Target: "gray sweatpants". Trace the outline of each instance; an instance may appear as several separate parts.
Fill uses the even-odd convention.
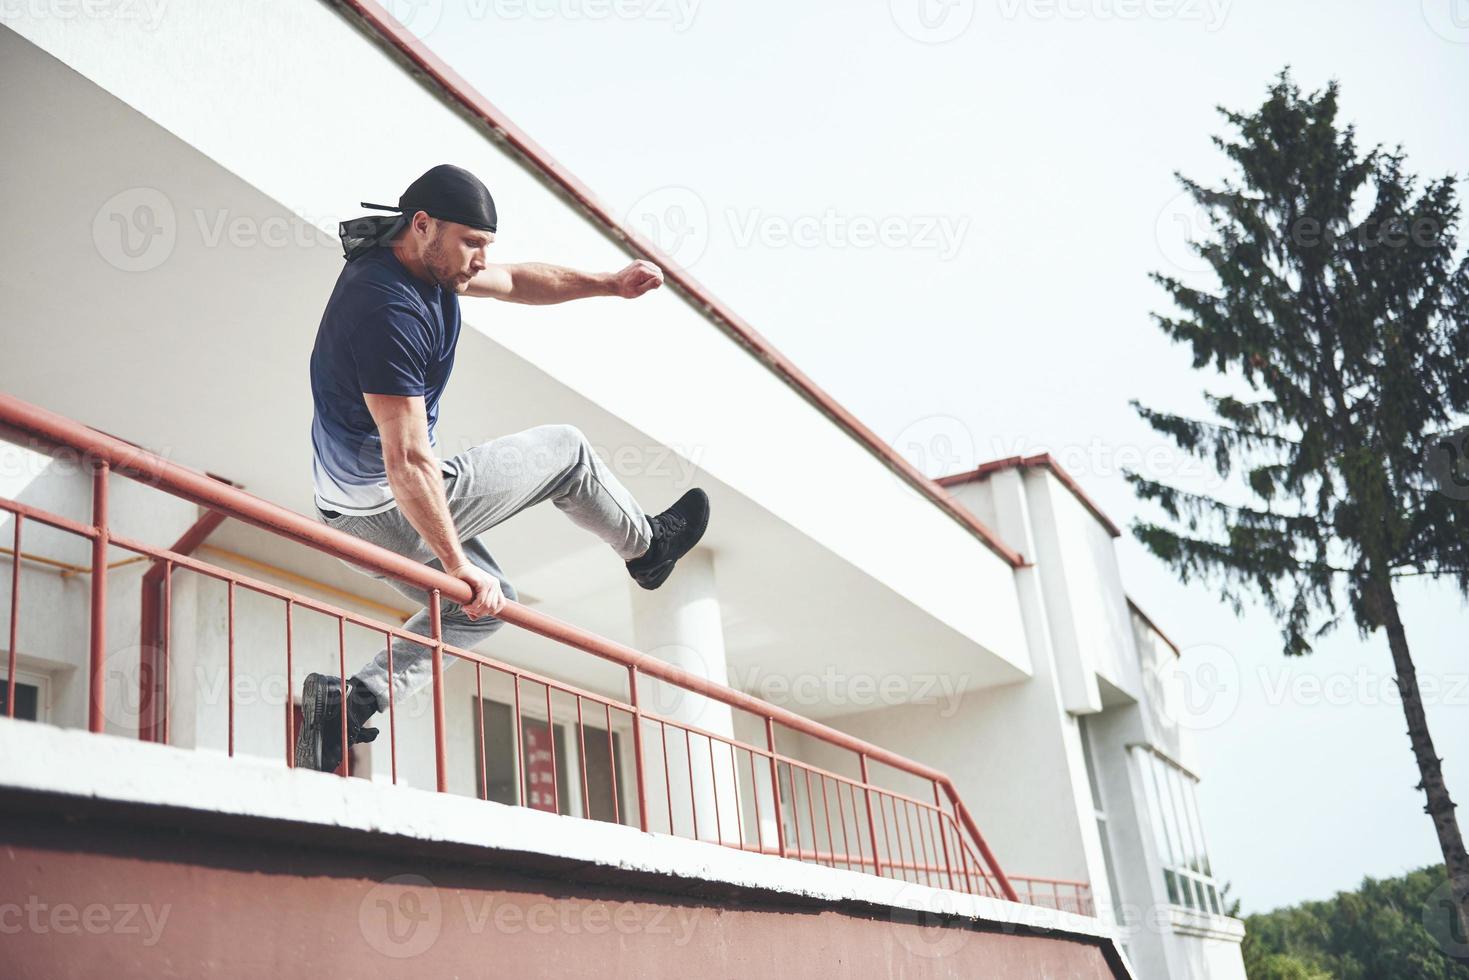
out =
[[[458,474],[444,476],[448,506],[468,559],[498,579],[507,600],[517,598],[514,589],[478,535],[528,507],[549,499],[575,523],[601,538],[624,560],[641,555],[650,544],[651,530],[643,510],[597,456],[580,430],[570,425],[543,425],[486,442],[450,459]],[[440,570],[442,565],[397,506],[381,513],[365,516],[344,515],[320,518],[333,527]],[[431,682],[432,650],[404,641],[393,642],[394,698],[400,702]],[[444,643],[468,650],[504,625],[502,620],[488,616],[470,621],[458,604],[445,600],[440,603]],[[388,707],[387,653],[385,649],[353,675],[378,697],[380,711]],[[404,629],[425,636],[431,635],[428,592],[377,573],[367,573],[386,582],[425,607],[405,624]]]

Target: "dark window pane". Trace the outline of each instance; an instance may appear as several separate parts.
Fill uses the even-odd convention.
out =
[[[16,681],[16,699],[15,718],[34,721],[38,719],[38,708],[39,702],[37,686]],[[8,698],[9,690],[8,678],[0,679],[0,716],[8,716],[9,712]]]

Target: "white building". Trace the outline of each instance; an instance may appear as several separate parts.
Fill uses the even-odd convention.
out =
[[[1242,977],[1239,922],[1222,915],[1193,792],[1196,770],[1168,694],[1178,651],[1126,595],[1112,549],[1116,528],[1047,457],[1004,460],[933,483],[870,433],[699,284],[631,232],[486,101],[373,4],[272,0],[253,4],[7,6],[0,34],[0,200],[8,230],[0,263],[0,423],[12,431],[0,473],[0,639],[20,721],[0,723],[0,811],[10,867],[0,871],[0,931],[17,921],[6,957],[41,976],[48,963],[146,973],[352,961],[374,973],[403,958],[415,973],[470,968],[492,927],[498,968],[635,975],[834,973],[860,961],[876,974],[1205,978]],[[494,257],[610,270],[641,254],[666,267],[670,286],[633,304],[605,300],[534,309],[471,300],[438,435],[444,455],[541,422],[574,422],[650,510],[699,484],[714,502],[709,534],[662,591],[642,593],[607,549],[544,506],[491,530],[486,539],[531,611],[586,630],[580,649],[510,625],[475,652],[492,661],[445,670],[442,687],[395,707],[394,732],[355,752],[354,780],[288,769],[290,697],[308,670],[354,670],[411,611],[402,596],[301,540],[311,510],[306,363],[321,308],[342,263],[334,223],[445,160],[471,169],[493,189],[505,220]],[[66,948],[46,945],[65,905],[171,914],[155,933],[83,928]],[[147,486],[120,444],[64,424],[70,418],[196,471]],[[475,915],[472,898],[557,919],[553,935]],[[630,689],[632,649],[722,687],[695,695],[646,662]],[[684,360],[658,392],[632,382],[646,357]],[[639,926],[613,938],[588,926],[588,908],[627,912]],[[105,521],[94,512],[97,460],[109,459]],[[283,509],[238,509],[243,497],[221,479]],[[689,912],[686,935],[650,925]],[[230,514],[199,525],[205,497]]]

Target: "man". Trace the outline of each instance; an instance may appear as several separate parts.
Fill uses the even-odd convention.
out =
[[[545,425],[492,440],[444,461],[435,457],[437,408],[452,369],[460,325],[459,295],[547,305],[594,296],[638,297],[662,285],[662,271],[647,261],[637,261],[613,274],[590,274],[545,264],[490,265],[484,256],[498,228],[494,202],[482,182],[462,168],[441,164],[411,183],[396,208],[363,204],[397,216],[370,216],[341,225],[346,262],[323,314],[309,368],[314,404],[312,431],[315,501],[323,522],[444,571],[467,584],[474,597],[464,606],[445,601],[441,608],[444,643],[468,649],[504,624],[495,617],[516,594],[478,535],[524,509],[546,500],[614,549],[640,587],[655,590],[703,535],[710,511],[706,494],[695,487],[662,513],[648,518],[572,425]],[[295,749],[297,765],[330,772],[341,764],[343,703],[346,707],[349,743],[371,742],[378,733],[364,722],[388,705],[388,684],[401,701],[431,680],[431,650],[398,641],[389,677],[386,649],[349,678],[344,698],[339,677],[310,673],[302,691],[303,721]],[[430,636],[430,612],[424,607],[404,628]],[[426,606],[428,593],[388,578],[389,583]]]

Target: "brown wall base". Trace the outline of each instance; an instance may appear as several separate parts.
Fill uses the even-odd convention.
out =
[[[0,975],[17,978],[166,977],[451,977],[802,978],[828,976],[927,978],[1108,978],[1120,975],[1103,946],[1069,939],[993,931],[875,910],[816,907],[758,895],[699,897],[661,893],[639,883],[578,880],[573,869],[560,869],[558,878],[425,854],[394,854],[373,843],[356,849],[343,840],[302,843],[227,827],[178,826],[164,810],[153,815],[162,826],[143,826],[137,814],[79,813],[75,806],[0,797]]]

